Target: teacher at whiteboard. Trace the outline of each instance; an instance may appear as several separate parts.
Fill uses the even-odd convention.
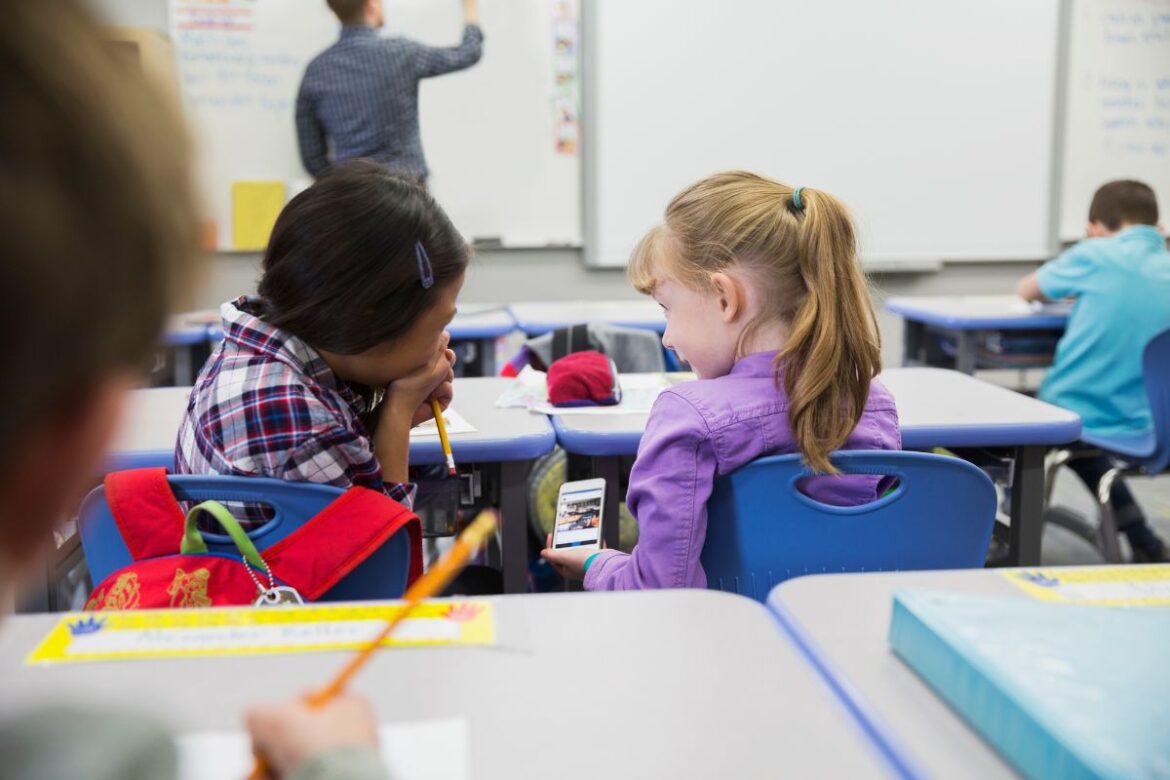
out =
[[[419,80],[469,68],[481,58],[483,34],[477,23],[477,0],[463,0],[465,27],[460,45],[450,48],[431,47],[402,37],[386,38],[377,33],[383,24],[383,0],[327,0],[329,6],[343,24],[340,39],[310,62],[303,77],[296,102],[296,123],[300,153],[305,169],[315,177],[325,174],[333,164],[356,158],[370,158],[393,170],[425,181],[429,173],[422,150],[418,110]]]

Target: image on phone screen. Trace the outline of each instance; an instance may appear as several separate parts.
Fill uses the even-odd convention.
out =
[[[577,491],[561,493],[558,506],[554,539],[554,546],[558,549],[599,544],[603,491],[602,487],[592,487]]]

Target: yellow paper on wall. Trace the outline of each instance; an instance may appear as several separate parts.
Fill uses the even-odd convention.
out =
[[[237,181],[231,185],[232,213],[232,248],[241,251],[256,251],[265,249],[275,221],[285,203],[286,192],[284,183],[280,181]]]
[[[232,608],[93,612],[65,614],[26,659],[26,664],[270,654],[354,650],[362,649],[403,606],[399,603],[348,605],[314,605],[272,608]],[[440,601],[422,603],[383,645],[412,647],[429,646],[494,645],[496,640],[492,603],[484,601],[452,602]]]

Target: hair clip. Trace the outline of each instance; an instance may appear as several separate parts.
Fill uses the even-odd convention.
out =
[[[420,282],[423,289],[430,289],[434,283],[434,278],[433,271],[429,257],[421,241],[416,241],[415,248],[415,254]]]
[[[801,193],[805,187],[801,186],[795,188],[792,195],[792,206],[798,211],[804,211],[804,205],[801,199]]]

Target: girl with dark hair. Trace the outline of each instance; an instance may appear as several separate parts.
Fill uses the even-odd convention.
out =
[[[177,441],[176,462],[178,473],[254,476],[372,488],[409,505],[413,496],[407,464],[409,430],[432,416],[430,400],[437,397],[444,409],[451,401],[454,357],[445,328],[453,317],[470,250],[441,208],[417,182],[391,174],[372,162],[359,161],[342,165],[293,199],[277,218],[264,260],[258,297],[242,298],[222,306],[225,339],[198,377]],[[260,507],[246,507],[243,525],[250,528],[266,520]]]

